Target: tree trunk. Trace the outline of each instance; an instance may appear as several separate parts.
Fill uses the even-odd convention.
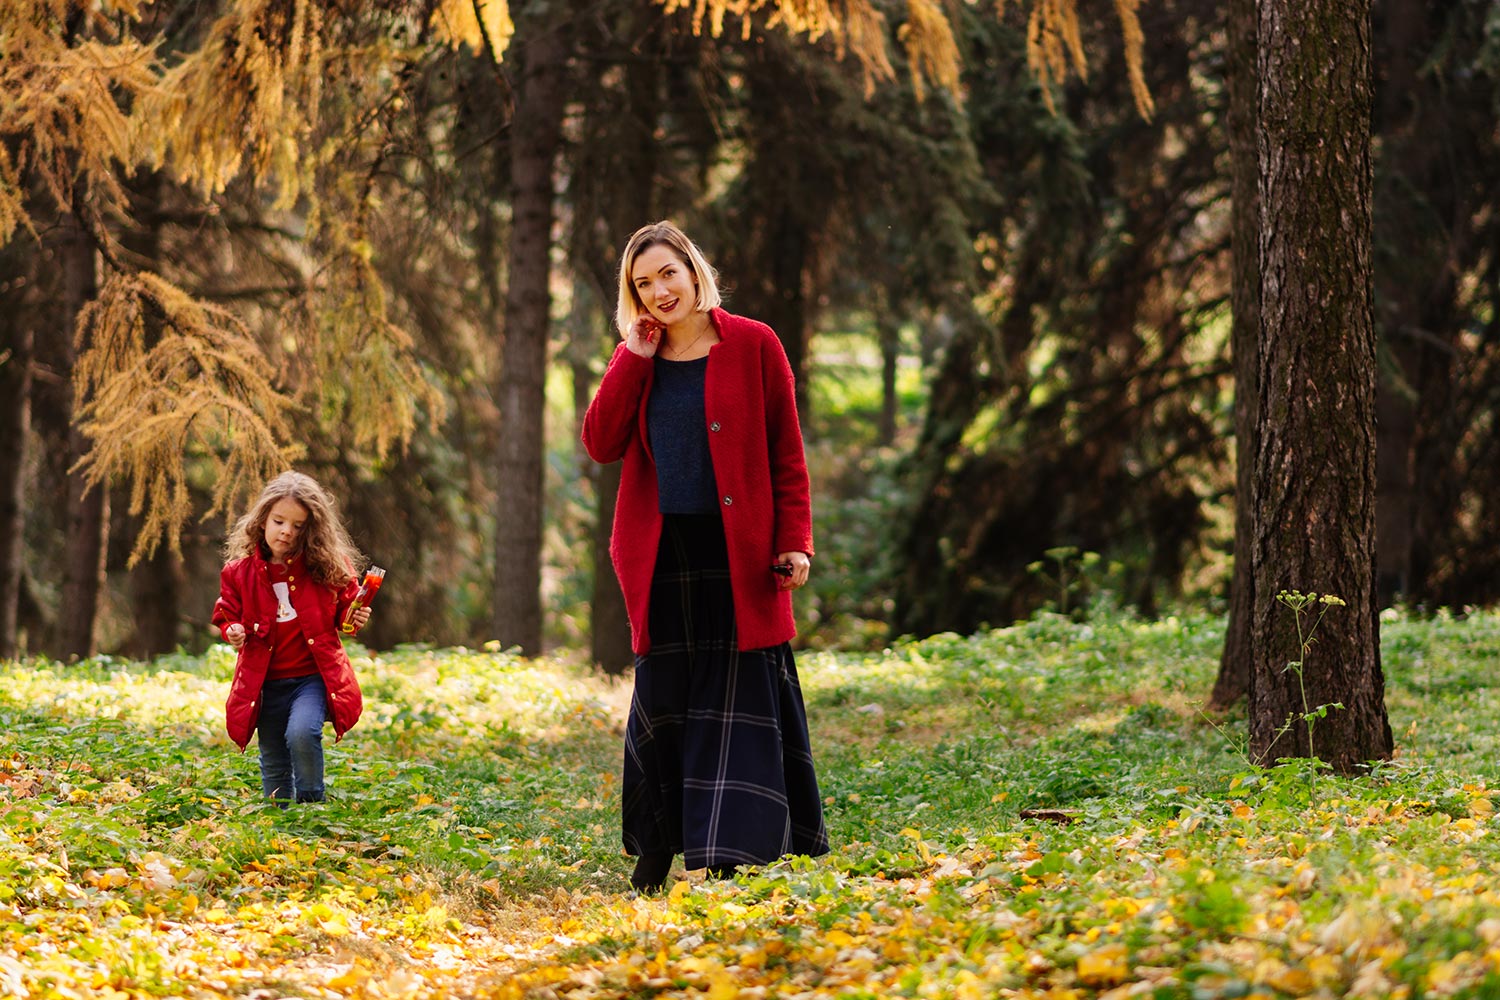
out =
[[[126,652],[134,658],[147,659],[175,650],[184,639],[180,629],[183,623],[182,602],[185,575],[181,555],[166,545],[160,545],[150,557],[143,559],[129,571],[129,592],[134,630]],[[139,520],[132,519],[134,531],[139,531]]]
[[[1261,327],[1255,466],[1253,669],[1250,690],[1250,751],[1257,762],[1315,755],[1345,774],[1390,755],[1394,745],[1384,706],[1374,587],[1375,339],[1372,313],[1369,0],[1261,0],[1258,17]],[[1296,621],[1276,595],[1290,589],[1337,595],[1348,607],[1332,608],[1309,655],[1299,647]],[[1304,713],[1338,702],[1310,732]]]
[[[1388,283],[1382,288],[1384,345],[1391,370],[1382,374],[1377,383],[1377,594],[1382,605],[1407,592],[1411,581],[1413,528],[1417,499],[1412,471],[1417,399],[1412,388],[1423,345],[1402,333],[1421,324],[1420,300],[1429,290],[1424,282],[1408,280]],[[1414,105],[1419,82],[1416,64],[1428,47],[1415,48],[1418,38],[1425,42],[1423,4],[1396,2],[1386,4],[1382,105],[1383,139],[1398,152],[1394,164],[1388,162],[1387,169],[1402,172],[1407,183],[1419,183],[1418,171],[1401,170],[1413,160],[1414,147],[1433,150],[1426,154],[1442,156],[1446,151],[1424,134],[1418,139],[1410,133],[1405,108]],[[1402,218],[1404,205],[1387,205],[1382,208]],[[1442,273],[1441,263],[1432,273]]]
[[[108,494],[104,485],[88,487],[82,474],[72,469],[88,450],[91,442],[77,429],[75,418],[79,402],[71,385],[65,389],[69,419],[66,507],[67,538],[64,559],[64,575],[58,626],[58,652],[63,658],[92,656],[96,651],[95,631],[105,576],[106,541],[108,524]],[[79,350],[72,340],[81,309],[96,296],[98,286],[96,249],[74,216],[64,216],[58,255],[62,268],[64,287],[60,328],[65,334],[68,345],[63,353],[69,367],[63,376],[69,379]]]
[[[798,218],[792,205],[784,201],[777,205],[777,218],[762,259],[770,277],[763,321],[770,325],[782,342],[795,382],[795,395],[805,434],[810,415],[805,374],[808,332],[808,308],[803,283],[813,252],[809,220]]]
[[[502,367],[497,396],[501,424],[497,460],[494,620],[495,637],[503,647],[519,646],[525,655],[539,654],[542,644],[541,579],[544,461],[544,388],[548,344],[550,297],[549,286],[554,205],[553,166],[558,147],[565,96],[566,45],[555,26],[524,18],[519,21],[514,52],[521,69],[512,128],[511,188],[513,221],[510,244]]]
[[[573,387],[575,459],[582,477],[591,483],[596,499],[596,513],[589,530],[592,567],[590,606],[590,644],[592,661],[608,674],[620,675],[633,663],[629,624],[623,595],[613,569],[609,553],[613,519],[621,472],[621,463],[599,464],[590,459],[582,445],[582,422],[597,382],[591,362],[598,353],[599,338],[595,335],[602,312],[594,294],[595,281],[580,280],[575,283],[573,314],[570,318],[571,332],[568,351]]]
[[[20,591],[22,581],[25,516],[24,498],[27,443],[30,436],[30,409],[33,339],[30,317],[19,314],[15,308],[7,308],[0,329],[0,659],[15,658],[19,653],[17,626]]]
[[[882,362],[881,380],[882,391],[877,443],[882,446],[889,446],[894,443],[897,427],[898,400],[897,395],[897,372],[900,353],[900,325],[895,312],[892,296],[888,292],[885,296],[885,306],[876,317]]]
[[[168,544],[157,545],[152,554],[129,569],[129,592],[133,632],[126,645],[128,655],[143,659],[173,651],[181,641],[180,628],[183,623],[182,603],[185,575],[181,553]],[[132,186],[135,225],[122,238],[123,246],[137,257],[141,266],[157,271],[161,269],[161,222],[166,178],[158,171],[139,176]],[[150,310],[145,320],[145,342],[148,350],[160,343],[162,324],[156,310]],[[140,517],[130,517],[127,525],[132,536],[128,541],[133,544],[142,524]]]
[[[593,362],[602,354],[607,359],[620,341],[613,322],[617,291],[617,260],[627,236],[641,225],[659,218],[659,161],[662,150],[655,137],[663,107],[659,94],[676,78],[698,86],[688,72],[670,66],[664,75],[660,65],[616,51],[612,59],[599,61],[583,131],[589,139],[575,151],[569,189],[573,212],[570,255],[575,270],[586,276],[592,290],[592,315],[575,320],[574,331],[594,330],[593,336],[577,340],[589,357],[586,392],[578,393],[576,435],[581,433],[582,418],[596,385]],[[621,472],[620,462],[601,465],[586,461],[596,503],[591,529],[592,568],[590,630],[590,651],[593,662],[608,674],[620,675],[634,663],[628,616],[609,550]],[[616,38],[636,39],[637,52],[665,45],[661,12],[633,6],[612,24]]]
[[[1259,336],[1259,281],[1257,247],[1259,227],[1257,185],[1258,171],[1255,130],[1256,102],[1256,0],[1230,0],[1227,6],[1228,64],[1227,68],[1228,122],[1231,183],[1231,348],[1235,371],[1234,420],[1236,471],[1233,565],[1225,640],[1217,678],[1210,699],[1211,706],[1222,709],[1239,701],[1248,693],[1252,663],[1251,622],[1254,604],[1251,541],[1253,536],[1256,384]]]
[[[591,653],[593,661],[608,674],[621,675],[635,661],[630,641],[631,631],[624,598],[609,553],[610,528],[612,524],[621,475],[621,463],[616,462],[598,467],[594,486],[598,497],[598,524],[603,530],[593,532],[593,563]]]
[[[738,209],[744,216],[739,235],[718,253],[739,285],[730,307],[769,325],[781,341],[795,381],[795,394],[805,436],[811,426],[806,368],[809,339],[817,302],[807,291],[825,253],[832,192],[839,187],[838,171],[829,165],[824,146],[808,143],[809,120],[821,123],[830,94],[799,53],[784,40],[769,40],[750,57],[753,74],[747,98],[746,145],[752,152],[741,173]]]
[[[1377,274],[1382,365],[1377,396],[1377,591],[1382,607],[1404,598],[1420,604],[1430,600],[1423,572],[1445,532],[1466,519],[1457,514],[1458,450],[1450,421],[1463,396],[1460,358],[1465,357],[1460,285],[1469,278],[1474,219],[1482,215],[1468,199],[1492,184],[1473,186],[1451,166],[1456,158],[1467,158],[1458,148],[1462,120],[1453,109],[1468,105],[1466,95],[1451,92],[1448,76],[1432,70],[1434,38],[1462,33],[1451,21],[1448,9],[1416,0],[1391,0],[1379,9],[1377,62],[1382,71],[1376,97],[1377,126],[1382,152],[1376,183],[1376,243],[1387,255]]]

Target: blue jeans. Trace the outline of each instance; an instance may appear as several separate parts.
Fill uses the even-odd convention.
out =
[[[320,674],[298,677],[266,680],[262,690],[262,701],[257,729],[263,790],[268,799],[294,799],[298,802],[317,802],[325,799],[322,731],[326,718],[326,690]]]

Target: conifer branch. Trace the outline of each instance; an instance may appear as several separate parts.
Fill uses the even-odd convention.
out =
[[[892,79],[895,73],[888,56],[884,16],[867,0],[655,0],[668,16],[690,11],[692,33],[721,38],[728,16],[740,17],[741,37],[749,39],[755,14],[764,14],[766,29],[781,28],[815,42],[826,35],[832,39],[838,58],[851,51],[863,66],[867,96],[873,93],[875,82]],[[1045,104],[1055,113],[1053,90],[1072,75],[1087,80],[1088,68],[1076,0],[1029,0],[1026,40],[1027,63],[1041,85]],[[950,17],[939,0],[907,0],[908,19],[896,32],[906,49],[913,89],[920,102],[929,80],[959,98],[961,60]],[[1155,111],[1143,71],[1143,36],[1137,12],[1141,0],[1113,0],[1124,38],[1127,71],[1135,104],[1142,117],[1149,119]],[[1007,0],[995,0],[996,15],[1003,17],[1008,6]]]
[[[924,98],[923,79],[930,78],[940,87],[955,95],[960,93],[960,67],[958,49],[950,24],[941,7],[933,0],[908,0],[909,20],[900,30],[900,37],[906,46],[913,79],[915,95],[919,104]]]
[[[270,370],[253,339],[233,313],[201,303],[157,275],[142,273],[113,275],[81,314],[77,338],[83,349],[74,371],[75,393],[85,401],[78,414],[78,425],[94,444],[78,466],[92,486],[111,481],[129,483],[130,510],[144,519],[130,559],[132,565],[153,553],[164,538],[174,552],[180,550],[180,530],[191,514],[189,485],[205,462],[214,484],[209,515],[230,510],[239,496],[282,468],[296,455],[296,449],[280,443],[292,439],[288,401],[276,390]],[[148,329],[160,328],[156,343],[148,343]]]

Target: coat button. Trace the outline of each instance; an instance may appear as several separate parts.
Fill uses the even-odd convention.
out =
[[[308,639],[307,642],[308,645],[312,645],[314,644],[314,640],[312,639]]]
[[[721,424],[717,421],[715,421],[710,424],[709,430],[713,432],[718,432],[721,428]]]
[[[732,496],[726,495],[723,498],[723,502],[724,506],[732,506],[733,502]]]

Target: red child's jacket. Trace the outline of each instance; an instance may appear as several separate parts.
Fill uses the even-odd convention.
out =
[[[229,736],[243,751],[258,725],[262,689],[270,665],[278,607],[266,560],[257,554],[230,562],[221,571],[221,593],[213,609],[212,620],[222,635],[229,624],[240,623],[245,627],[246,641],[240,649],[226,706],[226,726]],[[298,615],[296,621],[306,637],[326,689],[328,713],[338,739],[357,723],[363,708],[362,693],[338,631],[339,622],[358,590],[358,583],[353,578],[340,592],[307,578],[303,581],[294,581],[288,596]]]

